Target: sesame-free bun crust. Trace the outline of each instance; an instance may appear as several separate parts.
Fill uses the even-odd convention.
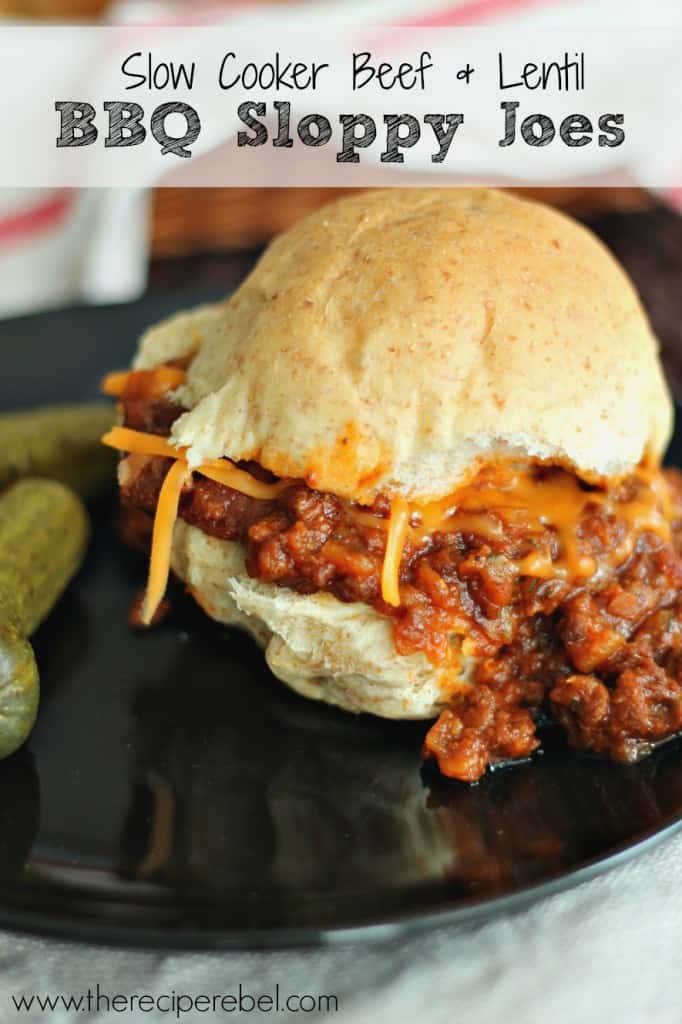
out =
[[[421,500],[447,494],[483,460],[510,455],[558,462],[593,480],[626,473],[644,458],[659,460],[671,430],[671,404],[659,363],[657,345],[633,287],[613,257],[587,229],[554,209],[499,191],[483,189],[393,190],[360,193],[315,212],[276,239],[229,302],[175,319],[147,334],[135,365],[149,366],[202,340],[181,396],[191,411],[176,421],[171,440],[188,448],[191,464],[222,456],[256,460],[278,475],[303,478],[316,488],[363,501],[382,491]]]

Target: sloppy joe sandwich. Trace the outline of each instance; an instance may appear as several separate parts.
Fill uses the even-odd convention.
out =
[[[104,388],[120,400],[121,420],[104,441],[122,452],[119,479],[122,501],[153,519],[149,580],[141,618],[152,622],[172,570],[211,617],[247,630],[263,648],[272,673],[300,694],[351,710],[395,718],[432,719],[423,751],[447,775],[472,782],[495,764],[529,756],[538,747],[537,722],[548,714],[560,723],[573,745],[631,762],[682,728],[682,485],[660,465],[671,432],[672,408],[653,334],[636,294],[618,263],[589,231],[558,211],[507,193],[482,189],[361,192],[315,212],[275,240],[231,299],[170,318],[142,336],[132,371],[109,376]]]

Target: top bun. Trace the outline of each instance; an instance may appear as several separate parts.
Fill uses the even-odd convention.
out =
[[[672,410],[652,331],[631,283],[613,257],[589,231],[555,209],[503,192],[485,189],[390,190],[355,194],[313,213],[276,239],[229,302],[174,319],[146,335],[135,365],[143,368],[202,343],[180,397],[190,409],[173,427],[172,442],[188,447],[191,465],[219,456],[255,460],[277,475],[305,478],[313,488],[368,502],[378,491],[424,501],[449,493],[484,461],[504,457],[530,458],[564,465],[592,482],[624,474],[642,461],[659,462],[670,435]]]

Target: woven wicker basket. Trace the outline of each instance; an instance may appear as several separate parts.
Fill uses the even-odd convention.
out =
[[[152,252],[155,257],[179,256],[199,252],[255,248],[261,245],[299,218],[349,190],[333,189],[202,188],[190,189],[165,188],[156,190],[154,197],[152,229]],[[521,193],[530,194],[582,216],[588,216],[608,211],[618,211],[645,208],[651,204],[650,196],[637,188],[605,188],[565,189],[519,189]]]
[[[87,21],[98,18],[110,4],[111,0],[0,0],[0,15],[9,15],[45,21],[64,19],[68,20]]]

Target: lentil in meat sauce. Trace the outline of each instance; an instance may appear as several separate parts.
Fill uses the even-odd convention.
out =
[[[632,526],[617,514],[618,504],[646,485],[636,476],[620,482],[610,506],[586,503],[578,529],[580,548],[603,568],[579,587],[560,577],[520,576],[517,564],[532,553],[558,558],[558,537],[549,525],[529,535],[528,528],[507,523],[483,537],[473,532],[435,532],[420,543],[408,540],[400,567],[401,603],[396,609],[382,601],[380,584],[386,534],[335,496],[314,491],[302,482],[294,482],[272,500],[255,499],[198,475],[180,501],[179,516],[212,536],[243,544],[249,575],[305,593],[328,591],[341,600],[365,602],[393,619],[396,648],[401,655],[421,651],[437,665],[447,657],[452,632],[469,634],[478,660],[472,687],[454,699],[428,732],[423,751],[446,775],[473,782],[497,761],[527,757],[539,746],[534,720],[541,709],[558,720],[573,745],[628,762],[644,756],[656,742],[682,729],[682,474],[670,469],[664,473],[673,499],[670,543],[651,532],[640,533],[625,564],[609,569],[604,554],[622,547]],[[170,459],[151,457],[121,489],[126,503],[153,515]],[[124,422],[130,428],[166,435],[182,409],[168,401],[123,400]],[[377,500],[370,512],[387,518],[388,502]],[[243,465],[262,480],[270,476],[255,464]]]

